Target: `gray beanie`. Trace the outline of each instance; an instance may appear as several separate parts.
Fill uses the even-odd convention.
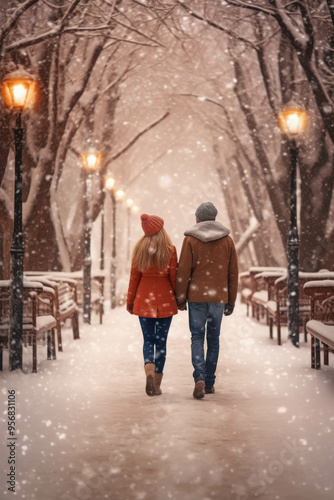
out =
[[[209,221],[209,220],[214,221],[218,213],[218,212],[215,206],[210,202],[205,202],[198,206],[198,207],[195,213],[196,218],[198,222]]]

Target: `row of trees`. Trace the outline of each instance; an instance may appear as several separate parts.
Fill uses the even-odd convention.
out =
[[[213,99],[206,99],[209,103],[218,105],[221,111],[220,121],[213,123],[218,133],[225,131],[234,146],[229,162],[222,175],[225,179],[232,166],[238,184],[243,186],[246,203],[240,213],[244,213],[250,210],[257,223],[248,225],[262,231],[254,248],[270,261],[269,254],[273,252],[267,230],[272,231],[272,224],[268,223],[268,216],[274,220],[284,246],[287,240],[289,179],[287,144],[277,131],[277,113],[284,103],[293,100],[305,107],[310,115],[309,131],[300,144],[300,182],[301,264],[304,269],[312,270],[332,266],[334,261],[333,191],[334,175],[333,152],[333,76],[333,7],[331,2],[308,1],[304,2],[286,2],[274,1],[252,2],[229,0],[225,2],[211,1],[178,2],[186,13],[227,39],[224,61],[232,76],[234,100],[218,86]],[[229,194],[230,218],[240,211],[240,199],[234,200]],[[243,216],[235,223],[240,232],[247,231],[248,218]],[[235,188],[235,180],[226,184],[226,191]],[[254,231],[248,232],[254,242]],[[248,238],[241,238],[243,245]]]
[[[186,100],[198,118],[204,120],[212,138],[212,150],[239,252],[243,252],[245,264],[283,264],[288,227],[288,194],[289,190],[287,145],[277,129],[277,114],[282,104],[294,98],[310,112],[310,127],[300,146],[300,181],[301,267],[310,270],[332,266],[334,259],[333,189],[334,185],[333,142],[334,137],[333,102],[333,47],[334,41],[333,12],[331,2],[313,0],[304,2],[217,0],[116,0],[59,0],[51,2],[27,0],[6,3],[0,31],[1,76],[19,65],[34,69],[40,83],[40,94],[36,113],[25,116],[26,140],[24,155],[24,225],[26,236],[26,268],[75,269],[81,266],[81,235],[76,230],[82,222],[82,183],[74,181],[79,178],[78,158],[84,144],[102,149],[105,158],[103,169],[95,185],[93,216],[97,217],[103,202],[103,175],[110,162],[132,146],[136,140],[171,114],[170,101]],[[115,106],[121,101],[123,84],[144,67],[148,60],[160,71],[179,72],[189,82],[187,86],[174,85],[153,122],[143,124],[125,146],[112,145]],[[8,259],[13,213],[9,170],[12,164],[10,115],[1,107],[0,130],[3,139],[0,146],[0,246],[1,276],[8,276],[9,267]],[[71,178],[68,170],[72,168],[71,217],[66,219],[61,208],[66,191],[63,187],[64,179]],[[176,60],[179,68],[172,67]]]
[[[24,227],[26,247],[25,264],[27,269],[45,269],[74,268],[81,265],[81,236],[75,230],[82,222],[83,195],[78,164],[83,148],[95,147],[102,151],[105,160],[100,174],[99,181],[95,187],[93,217],[99,213],[103,200],[103,179],[108,163],[112,157],[110,148],[113,129],[113,117],[116,103],[119,97],[119,85],[138,64],[135,59],[136,53],[141,47],[155,48],[161,45],[156,36],[157,20],[148,15],[140,2],[99,0],[93,1],[82,0],[45,2],[41,0],[8,2],[4,9],[0,35],[1,77],[15,68],[22,66],[33,71],[39,81],[39,93],[37,106],[34,112],[23,117],[25,130],[24,164]],[[9,276],[9,252],[13,211],[10,193],[13,184],[7,179],[12,161],[11,116],[1,106],[0,132],[2,137],[0,153],[0,173],[1,247],[2,276]],[[61,189],[64,170],[69,163],[75,170],[71,181],[72,192],[65,191],[63,195],[71,198],[72,211],[71,225],[67,228],[67,221],[61,219]],[[74,233],[75,244],[70,236]]]

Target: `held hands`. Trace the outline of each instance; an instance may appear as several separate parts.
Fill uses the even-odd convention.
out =
[[[129,313],[133,315],[133,304],[127,303],[127,307],[126,308]]]
[[[225,306],[224,315],[228,316],[232,314],[234,309],[234,306],[231,306],[231,305],[227,303]]]
[[[179,305],[178,306],[178,310],[182,311],[186,311],[187,309],[186,303],[184,303]]]

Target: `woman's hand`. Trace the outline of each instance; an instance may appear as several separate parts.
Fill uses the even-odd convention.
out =
[[[178,310],[182,311],[186,311],[187,309],[186,303],[184,303],[179,305],[178,306]]]
[[[126,306],[127,311],[131,314],[133,314],[133,304],[127,303],[127,308]]]

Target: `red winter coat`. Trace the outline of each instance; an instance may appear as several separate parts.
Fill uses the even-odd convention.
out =
[[[177,256],[175,247],[173,247],[173,252],[171,256],[170,261],[166,269],[152,268],[144,272],[140,272],[132,265],[127,298],[127,303],[128,309],[133,309],[134,314],[142,317],[159,318],[168,317],[177,314],[178,311],[175,296],[175,282],[177,263]]]

